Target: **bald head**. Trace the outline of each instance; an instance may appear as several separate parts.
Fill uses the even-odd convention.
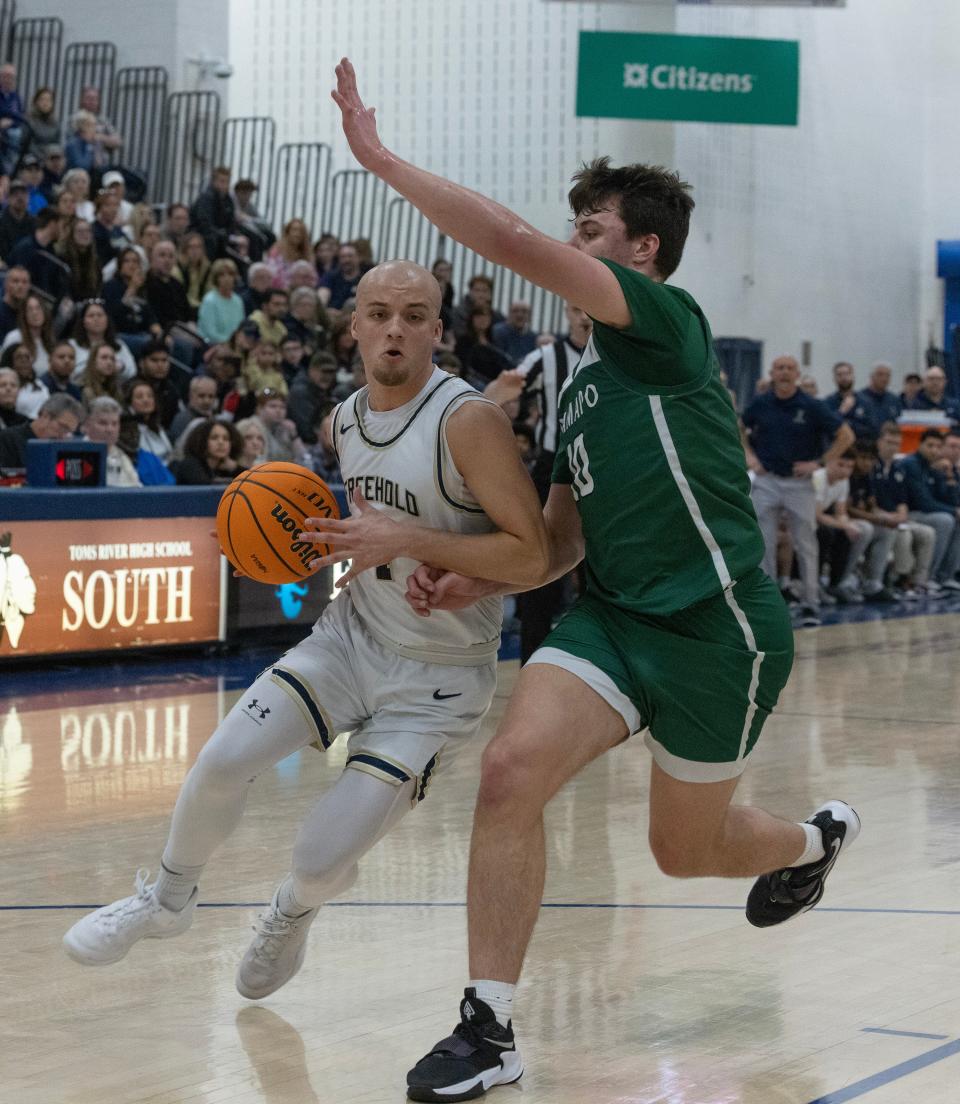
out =
[[[389,297],[399,296],[413,305],[418,303],[427,308],[432,318],[439,318],[442,299],[441,289],[435,277],[426,269],[411,261],[399,259],[380,263],[366,273],[361,279],[357,287],[357,309],[372,301],[384,301]]]

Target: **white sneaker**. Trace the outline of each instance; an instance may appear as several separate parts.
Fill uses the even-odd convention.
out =
[[[236,986],[241,995],[251,1000],[259,1000],[273,993],[296,975],[303,963],[306,951],[306,939],[309,929],[319,910],[316,908],[297,918],[289,918],[280,911],[278,903],[279,888],[275,893],[267,911],[260,915],[254,928],[255,936],[237,969]]]
[[[62,940],[64,950],[73,960],[85,965],[103,965],[115,963],[125,957],[135,942],[145,938],[168,938],[176,936],[187,930],[193,921],[198,895],[196,887],[184,908],[179,911],[168,910],[158,902],[153,893],[154,886],[146,884],[149,873],[146,869],[139,869],[136,876],[135,894],[89,913],[70,928]]]

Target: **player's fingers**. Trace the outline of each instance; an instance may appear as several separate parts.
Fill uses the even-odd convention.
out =
[[[417,583],[423,590],[428,592],[434,590],[434,582],[443,572],[437,573],[437,569],[434,569],[424,564],[420,564],[415,570],[411,578],[415,579]]]
[[[309,566],[309,570],[316,571],[324,567],[331,566],[336,563],[340,563],[347,559],[352,558],[341,550],[323,556],[311,562]]]
[[[349,519],[340,519],[325,517],[304,518],[304,526],[308,526],[314,530],[319,530],[328,528],[332,531],[347,531],[349,528]]]

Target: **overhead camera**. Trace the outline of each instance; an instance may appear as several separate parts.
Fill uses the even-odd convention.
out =
[[[214,66],[213,73],[215,77],[223,79],[230,78],[234,72],[234,68],[229,62],[221,61]]]
[[[198,56],[190,57],[186,59],[188,63],[197,66],[197,78],[201,81],[212,76],[221,79],[228,79],[234,75],[234,66],[222,57],[209,55],[202,51]]]

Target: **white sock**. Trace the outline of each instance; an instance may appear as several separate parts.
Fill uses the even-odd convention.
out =
[[[185,907],[198,883],[204,866],[187,867],[177,863],[177,869],[171,869],[171,865],[161,860],[161,867],[153,890],[155,898],[165,908],[172,911],[180,911]]]
[[[311,910],[309,906],[304,906],[295,896],[292,877],[288,875],[282,884],[277,895],[279,911],[287,918],[296,919],[304,915]]]
[[[806,845],[804,851],[796,861],[790,865],[794,867],[800,867],[824,858],[826,853],[823,844],[822,831],[814,824],[802,823],[798,826],[803,829],[806,837]]]
[[[487,1004],[495,1014],[498,1023],[504,1027],[508,1026],[512,1016],[512,1008],[515,985],[498,981],[485,979],[477,980],[471,979],[468,986],[475,990],[477,998]]]

